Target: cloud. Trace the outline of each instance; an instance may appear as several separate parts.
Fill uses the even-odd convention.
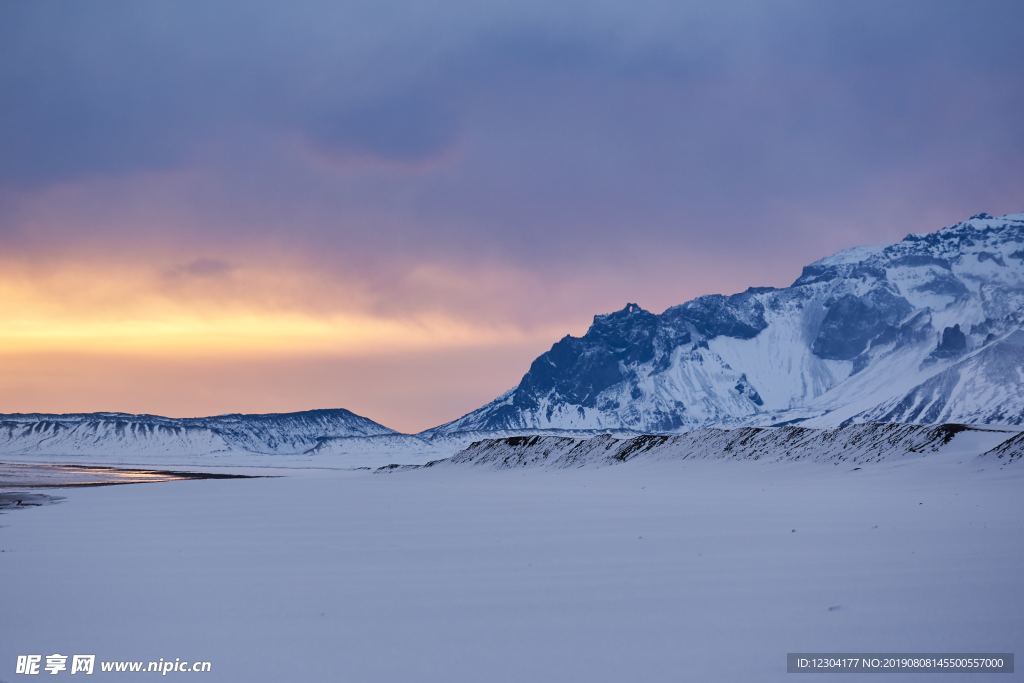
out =
[[[1009,112],[1023,99],[1015,66],[1024,56],[1012,29],[1023,13],[1018,2],[990,2],[982,12],[973,4],[953,1],[824,5],[809,2],[735,3],[718,8],[686,3],[521,3],[505,6],[458,2],[426,11],[409,2],[333,3],[312,1],[295,8],[259,2],[153,4],[115,0],[70,8],[46,1],[5,5],[0,13],[0,87],[6,102],[0,113],[0,186],[27,187],[94,176],[169,169],[200,163],[209,147],[233,138],[240,147],[259,137],[300,136],[327,156],[397,164],[420,163],[443,154],[457,140],[487,135],[508,143],[491,163],[525,171],[514,151],[524,135],[546,142],[558,163],[579,152],[573,145],[551,147],[563,124],[604,136],[593,144],[612,146],[619,137],[654,155],[651,171],[658,171],[657,148],[676,153],[687,182],[751,169],[750,187],[774,178],[814,185],[862,170],[866,161],[900,161],[905,154],[919,154],[954,125],[945,109],[958,109],[959,123],[981,124],[1019,151],[1023,139]],[[836,159],[818,163],[819,173],[801,173],[803,163],[764,173],[757,161],[804,161],[805,148],[821,150],[826,144]],[[540,106],[554,114],[520,132],[515,125],[520,109],[527,117]],[[652,173],[638,173],[633,184],[657,182]],[[492,122],[497,106],[511,115]],[[533,163],[548,162],[527,146]]]
[[[224,260],[209,258],[200,258],[178,265],[166,271],[165,275],[168,279],[175,280],[182,278],[200,278],[205,279],[226,277],[234,270],[234,266]]]
[[[443,155],[455,143],[458,133],[458,124],[452,112],[446,110],[441,104],[426,97],[407,94],[386,100],[358,103],[343,111],[326,115],[307,129],[307,134],[319,151],[340,159],[373,160],[396,163],[421,163]]]

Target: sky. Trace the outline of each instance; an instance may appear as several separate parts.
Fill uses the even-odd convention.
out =
[[[373,1],[101,0],[86,3],[0,0],[0,388],[0,412],[119,410],[181,416],[344,407],[398,429],[414,432],[455,418],[516,385],[532,359],[564,334],[583,334],[593,315],[636,302],[654,312],[703,294],[790,283],[806,263],[852,245],[883,243],[949,225],[978,212],[1024,211],[1024,4],[1016,0],[724,1]]]

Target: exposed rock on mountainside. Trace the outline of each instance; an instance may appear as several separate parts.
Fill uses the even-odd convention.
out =
[[[984,454],[986,457],[993,458],[1008,463],[1024,461],[1024,432],[1017,435],[999,444]]]
[[[772,427],[744,427],[733,429],[706,428],[678,435],[644,435],[626,439],[603,435],[585,439],[534,435],[485,440],[474,443],[448,460],[444,464],[483,466],[498,469],[529,467],[561,468],[610,465],[635,459],[701,459],[781,461],[810,461],[853,465],[912,457],[949,454],[974,457],[1004,441],[1008,453],[1021,454],[1020,436],[1004,430],[980,430],[957,424],[925,425],[859,423],[831,429],[812,429],[794,426]]]

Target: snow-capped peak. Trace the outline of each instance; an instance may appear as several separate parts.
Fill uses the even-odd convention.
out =
[[[853,264],[862,262],[867,260],[882,253],[888,245],[883,244],[881,245],[868,245],[851,247],[837,252],[831,255],[815,261],[810,265],[821,266],[827,266]]]

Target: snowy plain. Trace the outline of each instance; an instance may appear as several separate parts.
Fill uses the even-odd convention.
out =
[[[239,468],[239,473],[284,475],[261,479],[188,481],[59,490],[63,503],[0,515],[0,680],[13,680],[16,654],[94,653],[101,659],[184,659],[213,661],[210,674],[168,674],[211,681],[786,681],[785,656],[789,651],[1019,651],[1024,638],[1024,497],[1024,469],[965,457],[930,457],[859,467],[805,462],[637,461],[602,468],[496,470],[454,466],[390,473],[337,469]],[[841,681],[923,680],[929,677],[844,674]],[[137,680],[160,676],[96,673],[94,680]],[[994,675],[954,676],[938,680],[990,680]],[[995,676],[998,681],[1021,680],[1021,673]]]

